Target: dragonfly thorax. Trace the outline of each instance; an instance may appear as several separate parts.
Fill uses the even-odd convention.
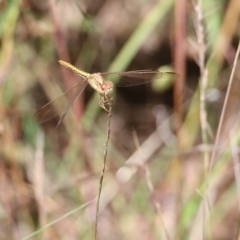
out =
[[[102,92],[102,87],[101,87],[103,83],[103,79],[101,75],[98,73],[93,73],[95,74],[90,74],[90,75],[87,79],[89,83],[96,91],[101,92]]]

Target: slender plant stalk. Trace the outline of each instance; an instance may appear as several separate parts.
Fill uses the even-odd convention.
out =
[[[198,57],[200,72],[201,73],[200,80],[200,121],[202,140],[203,143],[206,147],[208,143],[208,134],[207,130],[208,124],[207,120],[206,97],[207,90],[208,84],[208,71],[206,67],[205,62],[206,44],[204,40],[205,31],[203,21],[202,0],[198,0],[198,1],[194,7],[196,14],[196,28],[198,47],[199,51],[198,52]],[[207,220],[209,216],[208,202],[208,198],[207,191],[208,187],[207,174],[210,158],[209,152],[205,150],[203,153],[204,165],[204,175],[206,179],[206,183],[204,187],[204,192],[205,194],[203,207],[202,226],[202,237],[207,239],[207,229],[208,227]]]
[[[203,21],[202,2],[202,0],[198,0],[198,1],[195,6],[194,1],[193,4],[196,14],[196,28],[198,47],[199,51],[198,52],[198,62],[200,70],[200,75],[201,73],[200,80],[200,121],[202,140],[204,145],[207,146],[208,142],[208,126],[207,117],[206,102],[206,98],[208,83],[208,71],[205,64],[206,44],[204,40],[205,32]],[[205,176],[206,176],[208,168],[209,160],[209,155],[208,151],[204,151],[204,166]]]
[[[223,123],[229,97],[233,82],[234,78],[234,74],[236,70],[237,66],[237,62],[240,54],[240,41],[239,39],[237,51],[235,57],[232,70],[231,73],[229,82],[226,95],[224,102],[223,108],[221,114],[219,123],[217,132],[215,141],[213,150],[210,161],[208,171],[210,172],[212,169],[216,161],[217,149],[219,144],[220,136],[222,129]]]
[[[103,162],[103,166],[99,183],[99,188],[97,200],[96,212],[95,219],[95,223],[94,238],[92,239],[96,240],[97,238],[97,232],[98,222],[99,212],[100,198],[102,189],[102,185],[105,171],[106,165],[107,154],[109,138],[110,138],[110,121],[112,114],[112,99],[109,104],[107,126],[107,133],[105,145],[105,148]]]

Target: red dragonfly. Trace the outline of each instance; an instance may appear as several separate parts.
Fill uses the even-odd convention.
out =
[[[77,74],[81,77],[81,81],[79,83],[68,90],[62,95],[54,100],[50,102],[45,105],[35,113],[35,119],[40,123],[46,122],[55,117],[59,115],[60,119],[57,126],[60,124],[75,100],[83,91],[88,84],[98,92],[100,99],[99,104],[104,110],[109,111],[109,105],[112,104],[112,95],[115,84],[117,83],[117,87],[126,87],[138,85],[147,83],[153,80],[159,79],[172,78],[176,78],[179,74],[172,72],[163,72],[148,70],[139,70],[123,72],[117,72],[95,73],[91,74],[83,71],[75,67],[69,63],[62,60],[58,62],[65,67],[71,70]],[[104,80],[107,79],[107,81]]]

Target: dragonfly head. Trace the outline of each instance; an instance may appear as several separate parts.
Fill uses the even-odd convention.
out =
[[[113,90],[114,86],[113,82],[109,81],[104,82],[102,85],[101,83],[101,88],[103,92],[106,96],[110,98],[111,97],[112,97]]]

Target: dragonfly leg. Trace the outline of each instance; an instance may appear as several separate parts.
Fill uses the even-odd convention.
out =
[[[103,96],[105,95],[101,96],[103,95],[100,95],[100,99],[99,104],[103,109],[109,113],[110,107],[112,105],[113,99],[111,98],[107,98]],[[108,108],[106,107],[107,105],[108,107]]]
[[[108,110],[103,102],[99,102],[100,107],[102,107],[105,111],[109,112],[109,110]]]

